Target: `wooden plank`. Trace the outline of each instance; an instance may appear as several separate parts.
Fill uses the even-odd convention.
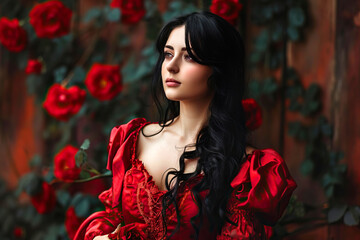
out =
[[[347,182],[344,197],[347,203],[360,205],[360,194],[359,190],[360,180],[360,161],[359,163],[360,152],[360,78],[360,1],[344,0],[338,0],[336,11],[336,39],[335,50],[336,54],[335,61],[335,80],[332,85],[331,106],[331,118],[335,125],[335,134],[333,144],[334,148],[344,151],[345,155],[344,161],[348,166]],[[330,226],[329,233],[329,239],[358,239],[360,235],[360,229],[357,227],[340,226]]]

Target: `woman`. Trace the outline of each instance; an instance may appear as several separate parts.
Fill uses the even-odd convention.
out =
[[[161,31],[157,41],[157,49],[160,54],[156,67],[152,86],[154,99],[159,111],[161,119],[158,123],[151,123],[142,118],[135,119],[112,130],[108,148],[109,152],[108,169],[113,171],[113,181],[112,188],[102,193],[99,198],[104,204],[107,210],[92,214],[81,226],[75,239],[97,240],[106,239],[266,239],[265,225],[273,225],[281,216],[296,185],[292,179],[283,160],[275,151],[270,149],[260,150],[250,148],[246,144],[245,118],[241,103],[244,90],[244,53],[242,40],[238,32],[222,18],[207,12],[202,12],[180,17],[167,24]]]

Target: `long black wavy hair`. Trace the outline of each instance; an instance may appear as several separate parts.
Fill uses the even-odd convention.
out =
[[[164,58],[164,47],[172,30],[181,26],[185,25],[185,40],[187,52],[193,60],[200,64],[210,66],[213,72],[208,81],[208,87],[214,91],[214,95],[209,107],[211,114],[207,125],[202,128],[197,137],[195,150],[186,152],[187,146],[179,160],[180,169],[167,171],[165,179],[167,191],[162,200],[163,210],[162,214],[165,225],[164,233],[165,239],[168,234],[166,228],[166,210],[172,203],[175,207],[177,216],[177,228],[166,238],[170,238],[180,229],[180,216],[177,204],[177,193],[181,183],[201,174],[205,175],[191,190],[199,211],[197,215],[190,220],[198,237],[204,215],[208,219],[211,226],[218,234],[226,221],[231,222],[227,217],[227,205],[233,189],[230,184],[238,172],[245,156],[246,139],[247,131],[245,125],[245,117],[242,105],[242,100],[245,88],[244,71],[244,52],[243,41],[237,30],[225,20],[218,16],[209,12],[196,12],[191,14],[179,17],[170,22],[163,27],[156,42],[156,48],[160,55],[157,62],[152,83],[152,94],[160,116],[159,125],[163,128],[170,125],[179,114],[179,102],[167,99],[165,95],[162,82],[161,69]],[[195,172],[184,174],[185,164],[184,159],[199,158]],[[207,196],[202,200],[199,194],[203,191],[208,191]]]

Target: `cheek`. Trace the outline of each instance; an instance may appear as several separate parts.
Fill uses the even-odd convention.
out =
[[[211,75],[212,72],[210,68],[204,66],[198,67],[200,66],[196,66],[189,68],[187,72],[189,77],[190,77],[191,82],[192,82],[195,84],[206,85],[208,80]]]

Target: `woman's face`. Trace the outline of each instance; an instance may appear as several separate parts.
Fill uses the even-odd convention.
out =
[[[207,82],[212,73],[211,67],[199,64],[193,61],[186,50],[185,39],[185,26],[181,26],[174,29],[171,33],[164,47],[164,60],[162,64],[162,81],[166,97],[170,100],[177,101],[198,101],[207,100],[212,97],[211,91],[208,87]]]

